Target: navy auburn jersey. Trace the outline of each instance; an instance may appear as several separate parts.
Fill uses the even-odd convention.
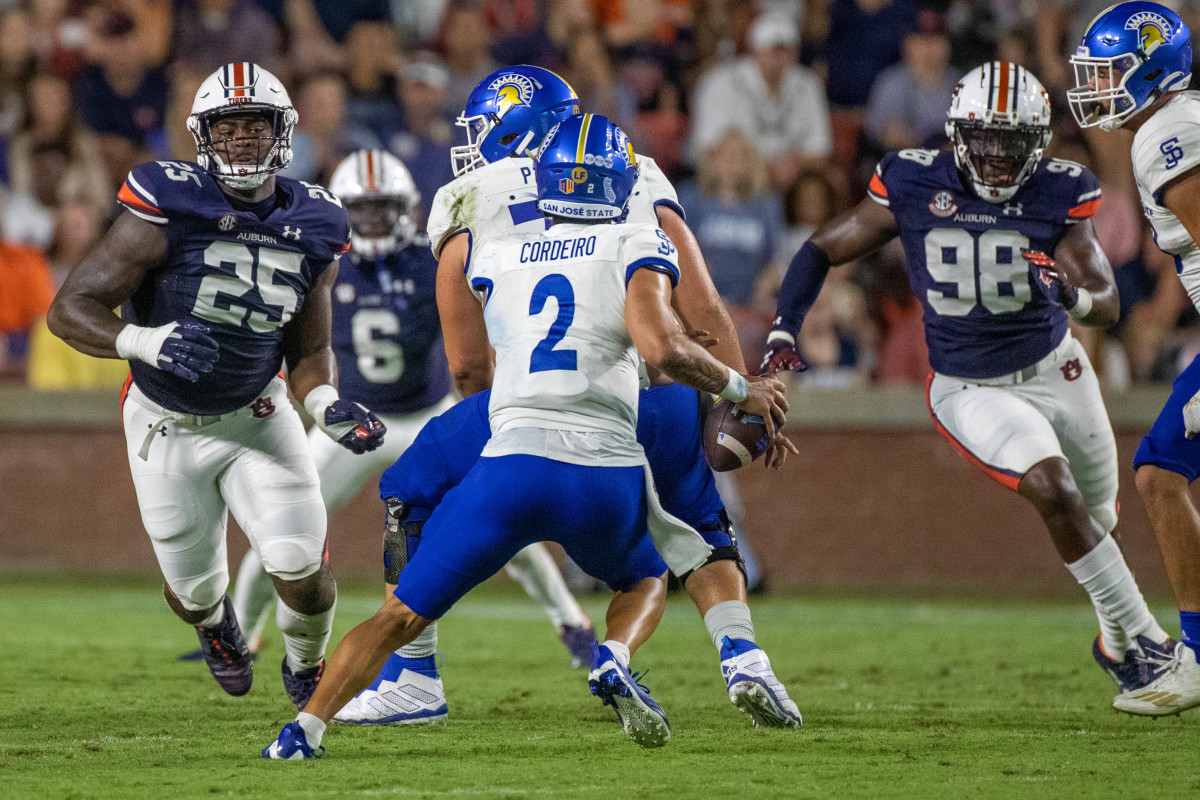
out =
[[[698,391],[680,384],[646,388],[639,393],[637,439],[644,448],[664,509],[701,532],[721,527],[724,508],[702,449]],[[409,520],[426,521],[448,491],[460,483],[475,464],[491,435],[488,411],[490,391],[482,391],[467,398],[428,422],[394,465],[385,470],[380,481],[380,497],[397,497],[411,506]]]
[[[427,242],[422,239],[388,256],[369,261],[348,253],[341,260],[333,295],[332,342],[339,369],[339,394],[367,406],[377,413],[400,414],[415,412],[437,403],[450,392],[450,378],[442,341],[436,298],[437,260],[431,255]]]
[[[193,383],[139,361],[130,362],[134,382],[152,401],[174,411],[207,415],[226,413],[251,403],[280,369],[283,358],[283,327],[295,314],[320,276],[349,246],[349,220],[340,201],[321,187],[277,176],[275,194],[260,203],[248,204],[231,199],[210,175],[192,162],[162,161],[142,164],[130,172],[117,197],[124,207],[139,218],[161,226],[169,242],[163,264],[149,272],[121,313],[132,324],[153,327],[190,318],[208,326],[219,345],[219,359],[212,370]]]
[[[978,198],[961,179],[952,152],[929,150],[906,150],[884,156],[870,182],[868,195],[893,211],[905,252],[911,288],[924,307],[924,322],[931,366],[941,374],[970,378],[988,378],[1015,372],[1039,361],[1060,342],[1067,329],[1067,315],[1063,306],[1049,301],[1034,285],[1021,249],[1035,249],[1051,254],[1073,225],[1093,215],[1102,201],[1098,181],[1090,171],[1075,162],[1044,158],[1010,201],[993,204]]]

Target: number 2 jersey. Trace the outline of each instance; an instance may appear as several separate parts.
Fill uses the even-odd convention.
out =
[[[228,413],[256,399],[283,363],[283,326],[295,315],[324,271],[348,248],[350,228],[347,214],[339,201],[321,187],[277,176],[275,195],[258,204],[235,201],[198,165],[188,162],[148,162],[130,172],[117,197],[131,214],[161,227],[167,239],[167,251],[161,265],[149,272],[121,313],[132,324],[153,327],[190,318],[208,326],[219,345],[219,359],[212,370],[193,383],[140,361],[131,361],[132,379],[150,400],[173,411],[205,415]]]
[[[442,341],[435,293],[437,264],[422,239],[390,255],[376,259],[361,259],[351,253],[342,257],[332,299],[332,343],[339,370],[339,394],[363,404],[378,414],[408,414],[433,406],[450,392],[450,379]]]
[[[1035,249],[1051,254],[1073,225],[1092,216],[1101,204],[1101,192],[1095,175],[1075,162],[1043,159],[1009,202],[993,204],[980,199],[963,183],[952,153],[945,151],[907,150],[884,156],[869,184],[868,196],[892,210],[904,249],[910,285],[924,309],[924,322],[931,366],[940,374],[969,378],[990,378],[1018,371],[1042,359],[1058,345],[1068,329],[1065,308],[1048,300],[1035,285],[1021,249]]]

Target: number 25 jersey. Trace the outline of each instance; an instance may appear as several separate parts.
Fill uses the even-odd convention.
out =
[[[869,184],[868,196],[893,211],[905,253],[910,286],[924,308],[924,322],[931,367],[940,374],[970,378],[989,378],[1015,372],[1039,361],[1056,347],[1067,331],[1067,316],[1062,306],[1049,301],[1035,285],[1021,249],[1035,249],[1051,254],[1073,225],[1092,216],[1100,206],[1101,192],[1094,174],[1075,162],[1043,159],[1010,201],[995,204],[979,199],[962,181],[951,152],[929,150],[906,150],[884,156]]]
[[[135,325],[156,326],[191,318],[209,327],[219,346],[219,361],[194,384],[138,360],[130,363],[134,382],[154,402],[173,411],[205,415],[221,414],[243,407],[258,397],[283,364],[283,326],[291,320],[320,276],[349,246],[349,221],[341,202],[321,187],[277,176],[275,196],[261,204],[235,203],[207,173],[191,162],[159,162],[140,164],[128,176],[117,197],[124,207],[139,218],[160,226],[167,237],[167,251],[161,265],[149,272],[121,313]]]

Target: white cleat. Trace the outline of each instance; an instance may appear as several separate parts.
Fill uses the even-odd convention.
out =
[[[407,659],[393,654],[372,686],[362,691],[348,702],[332,719],[336,723],[363,725],[378,725],[429,724],[447,720],[448,712],[443,685],[437,670],[434,656],[418,659]]]
[[[1177,642],[1171,657],[1165,662],[1161,675],[1143,687],[1117,695],[1113,701],[1113,708],[1126,713],[1144,716],[1164,716],[1177,714],[1200,705],[1200,667],[1197,663],[1196,655],[1192,648],[1182,642]]]
[[[726,681],[730,700],[739,710],[750,715],[755,727],[796,728],[802,726],[802,718],[797,706],[789,697],[784,687],[775,675],[765,652],[751,641],[742,639],[735,640],[725,637],[722,642],[721,655],[721,669]]]

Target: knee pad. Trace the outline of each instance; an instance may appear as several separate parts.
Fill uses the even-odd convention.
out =
[[[218,571],[195,577],[181,578],[173,578],[167,582],[170,590],[182,606],[189,611],[201,611],[211,608],[222,600],[228,588],[228,573],[225,568]]]
[[[393,585],[398,583],[400,573],[415,554],[419,546],[421,534],[425,520],[409,520],[412,509],[410,505],[396,498],[385,498],[386,516],[383,538],[383,556],[384,578],[386,584]]]
[[[1106,533],[1111,533],[1115,528],[1118,521],[1117,504],[1115,500],[1111,500],[1104,503],[1094,506],[1089,507],[1089,513],[1092,518],[1102,529]]]
[[[719,513],[720,522],[703,525],[697,531],[705,541],[712,548],[712,552],[703,566],[726,560],[734,562],[745,578],[747,577],[744,561],[740,553],[738,541],[727,512],[723,508]],[[680,582],[685,585],[693,571],[680,576]]]
[[[324,559],[325,549],[324,539],[317,541],[316,537],[293,536],[276,538],[259,544],[259,554],[265,570],[271,575],[286,581],[300,580],[318,571]]]

